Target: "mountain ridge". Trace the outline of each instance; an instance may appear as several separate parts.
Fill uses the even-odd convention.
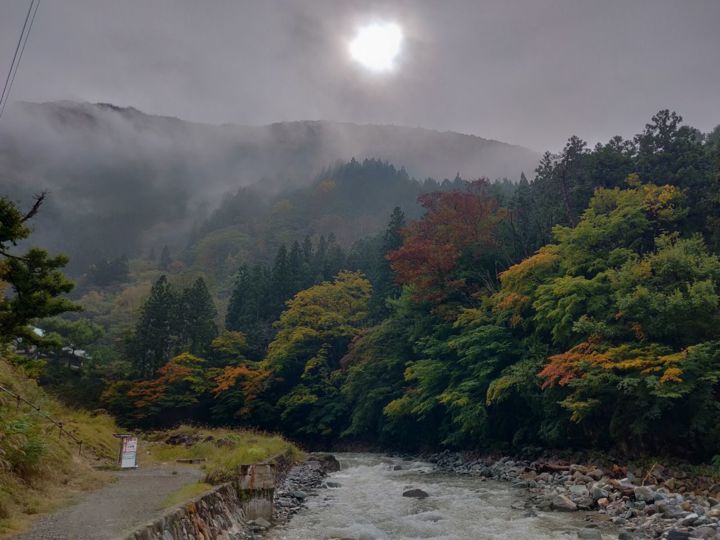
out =
[[[0,127],[0,195],[7,195],[26,206],[39,191],[51,192],[44,211],[36,223],[36,239],[41,245],[68,253],[81,268],[101,256],[134,255],[152,245],[180,245],[183,239],[231,194],[248,185],[270,197],[310,186],[321,173],[350,160],[378,159],[394,165],[416,180],[453,178],[457,175],[470,179],[481,177],[516,179],[534,169],[540,155],[529,149],[477,136],[402,126],[313,121],[278,122],[262,126],[201,124],[173,117],[148,114],[135,108],[103,103],[56,102],[23,103],[8,110]]]

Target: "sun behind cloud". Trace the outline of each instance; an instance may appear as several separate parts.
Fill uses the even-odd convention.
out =
[[[398,24],[391,22],[375,23],[360,27],[354,37],[349,44],[349,52],[352,59],[370,71],[379,72],[392,71],[396,66],[396,60],[402,48],[403,38],[402,28]]]

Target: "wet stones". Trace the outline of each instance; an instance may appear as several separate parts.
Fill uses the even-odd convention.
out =
[[[571,499],[564,495],[559,494],[553,497],[551,501],[551,508],[555,510],[562,511],[575,511],[579,508],[577,506]]]
[[[413,489],[407,490],[402,493],[402,496],[405,497],[421,499],[427,498],[430,495],[422,489],[415,488]]]
[[[648,487],[644,486],[638,486],[633,489],[634,496],[636,500],[647,502],[649,503],[654,501],[655,497],[655,492]]]
[[[600,525],[611,523],[622,528],[619,538],[636,539],[695,539],[720,540],[720,484],[713,483],[712,479],[693,478],[679,472],[673,473],[661,466],[654,466],[649,472],[615,465],[608,470],[596,465],[584,465],[543,461],[528,461],[505,458],[496,460],[484,458],[465,459],[459,454],[445,452],[434,456],[432,460],[439,470],[510,482],[514,488],[526,490],[530,507],[524,511],[571,511],[591,509],[595,512],[585,518]]]
[[[275,490],[273,521],[281,523],[286,521],[303,507],[307,498],[321,488],[328,473],[333,470],[339,470],[339,463],[335,457],[329,454],[312,454],[305,461],[293,467]],[[337,488],[341,485],[337,483]]]

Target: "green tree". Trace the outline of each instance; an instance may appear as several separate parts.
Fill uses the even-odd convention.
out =
[[[209,291],[203,278],[198,278],[190,287],[184,290],[181,296],[179,305],[180,311],[179,318],[181,319],[182,335],[187,342],[188,350],[192,355],[202,355],[206,353],[211,343],[218,336],[218,330],[216,322],[217,312]]]
[[[389,314],[387,300],[399,296],[400,288],[388,259],[387,254],[400,248],[403,241],[401,230],[405,227],[405,216],[400,207],[395,207],[392,213],[382,240],[382,244],[375,265],[373,295],[370,306],[371,318],[377,322]]]
[[[162,249],[158,265],[158,267],[161,271],[165,272],[169,270],[172,263],[172,259],[170,253],[169,247],[165,244]]]
[[[45,198],[44,193],[37,198],[32,208],[26,213],[22,213],[15,204],[5,198],[0,199],[0,343],[9,341],[16,338],[22,338],[33,342],[38,341],[38,337],[28,325],[35,319],[54,316],[69,311],[77,311],[81,308],[61,295],[72,291],[73,283],[65,277],[61,270],[68,262],[67,257],[60,255],[52,257],[44,250],[34,247],[23,253],[17,253],[13,248],[22,240],[28,238],[31,232],[28,223],[38,212]]]
[[[181,338],[178,332],[179,327],[178,314],[178,299],[164,274],[154,284],[147,300],[141,309],[140,317],[136,324],[134,332],[130,339],[128,346],[134,369],[140,377],[150,377],[176,353]]]
[[[359,334],[366,318],[371,291],[370,283],[360,273],[342,272],[331,282],[325,282],[300,292],[288,302],[287,307],[276,324],[277,335],[270,345],[262,367],[270,373],[263,399],[271,403],[277,399],[277,413],[284,428],[297,436],[314,436],[327,437],[340,432],[346,409],[340,390],[342,381],[340,361],[352,339]]]

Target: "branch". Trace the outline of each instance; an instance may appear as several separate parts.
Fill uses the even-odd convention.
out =
[[[7,252],[3,250],[0,250],[0,256],[2,256],[16,260],[23,262],[27,262],[27,258],[26,257],[14,255]]]
[[[39,195],[35,195],[35,201],[32,207],[25,216],[21,219],[21,223],[24,223],[36,215],[45,199],[47,192],[43,190]]]

